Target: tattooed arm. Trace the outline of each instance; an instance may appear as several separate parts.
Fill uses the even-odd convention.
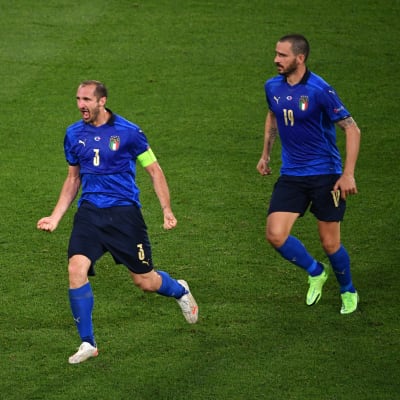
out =
[[[261,157],[257,165],[257,169],[261,175],[267,175],[271,174],[271,169],[269,166],[270,156],[274,142],[277,136],[278,132],[276,118],[273,112],[269,111],[266,118],[265,124],[264,145]]]
[[[360,143],[360,130],[352,117],[351,117],[338,121],[337,125],[345,132],[346,138],[346,156],[344,166],[343,174],[336,183],[333,190],[341,190],[341,198],[345,199],[349,195],[357,193],[357,188],[354,176],[355,169],[359,151]]]

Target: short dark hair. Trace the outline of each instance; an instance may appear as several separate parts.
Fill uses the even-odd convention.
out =
[[[103,97],[108,97],[108,91],[106,87],[102,82],[95,80],[86,80],[82,82],[81,82],[80,86],[89,86],[94,85],[95,87],[94,95],[95,95],[97,99],[99,99]]]
[[[305,56],[305,61],[306,61],[309,55],[310,51],[310,46],[308,41],[303,35],[299,34],[289,34],[284,36],[279,39],[279,42],[290,42],[292,46],[292,50],[295,55],[302,54]]]

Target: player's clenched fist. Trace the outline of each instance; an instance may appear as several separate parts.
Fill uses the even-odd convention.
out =
[[[37,228],[41,230],[50,232],[54,231],[57,227],[57,223],[50,217],[44,217],[37,222]]]

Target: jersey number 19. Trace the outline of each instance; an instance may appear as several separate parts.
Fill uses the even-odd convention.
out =
[[[283,109],[283,112],[285,124],[287,126],[294,126],[294,114],[292,109]]]

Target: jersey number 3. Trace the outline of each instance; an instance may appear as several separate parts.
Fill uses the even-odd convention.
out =
[[[283,109],[283,114],[286,127],[287,126],[294,126],[294,114],[292,109]]]
[[[97,149],[93,149],[94,153],[93,161],[93,165],[97,167],[98,166],[100,165],[100,158],[99,151],[101,150]]]

